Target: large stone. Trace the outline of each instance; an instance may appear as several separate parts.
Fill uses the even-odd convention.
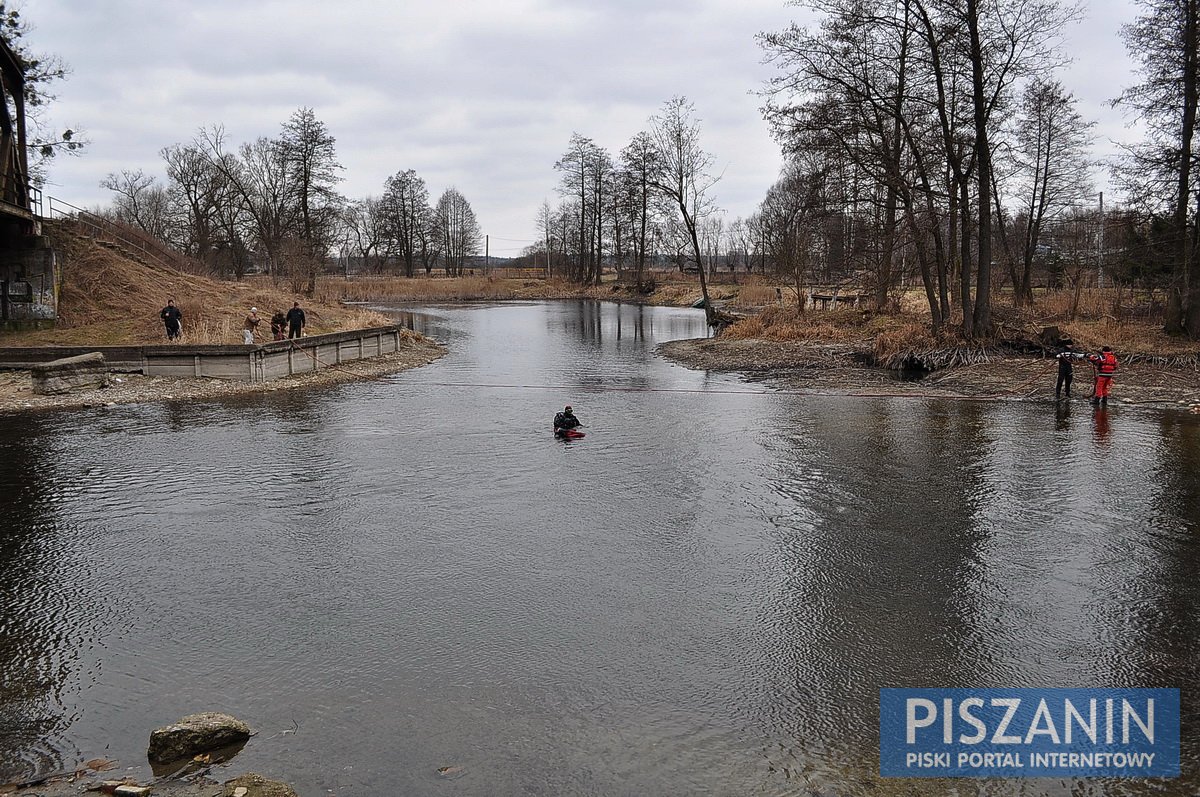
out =
[[[174,724],[154,730],[151,734],[147,756],[152,763],[167,763],[190,757],[208,751],[242,743],[250,738],[252,731],[246,724],[228,714],[209,712],[186,716]]]
[[[247,773],[224,783],[223,797],[298,797],[296,791],[290,786],[281,782],[269,780],[254,773]]]
[[[103,354],[96,352],[64,358],[31,366],[31,373],[33,392],[40,395],[59,395],[78,390],[100,388],[108,385],[108,371]]]

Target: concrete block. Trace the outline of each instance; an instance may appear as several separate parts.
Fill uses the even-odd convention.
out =
[[[108,383],[108,368],[103,355],[99,351],[34,365],[30,369],[33,391],[37,395],[60,395],[78,391],[105,387]]]

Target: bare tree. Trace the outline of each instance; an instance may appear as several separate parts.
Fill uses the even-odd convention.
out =
[[[279,274],[284,240],[296,231],[296,220],[291,199],[295,194],[290,182],[290,173],[278,142],[262,137],[239,147],[239,158],[226,150],[226,136],[224,128],[218,125],[200,130],[195,140],[196,148],[203,153],[212,168],[228,181],[236,201],[252,221],[254,239],[266,257],[268,273]]]
[[[557,239],[556,220],[556,214],[547,201],[544,201],[539,208],[536,221],[538,230],[542,238],[541,245],[546,257],[545,268],[545,275],[548,279],[554,274],[553,261],[556,243],[562,243]]]
[[[466,259],[478,253],[481,234],[477,220],[469,202],[456,188],[452,187],[445,190],[436,204],[435,212],[445,265],[448,276],[462,276]]]
[[[632,243],[635,260],[635,283],[639,290],[644,289],[646,281],[647,244],[654,225],[655,207],[655,196],[652,185],[653,178],[660,168],[658,151],[650,134],[644,131],[637,133],[621,153],[621,163],[625,181],[626,211],[631,222],[633,237]]]
[[[436,211],[431,207],[427,206],[424,213],[424,222],[417,227],[421,263],[427,277],[430,275],[438,260],[442,258],[444,244]]]
[[[139,169],[110,173],[99,185],[115,193],[113,213],[117,220],[137,228],[157,238],[165,240],[169,237],[170,224],[168,195],[166,189],[151,176]]]
[[[181,232],[180,241],[183,251],[209,265],[215,265],[213,257],[221,229],[219,214],[222,205],[236,201],[236,197],[228,180],[195,145],[175,145],[161,150],[174,202],[179,211]]]
[[[825,16],[818,32],[795,27],[778,34],[764,34],[759,40],[784,72],[768,85],[768,118],[787,147],[837,150],[848,164],[851,237],[861,224],[867,231],[866,247],[851,239],[850,253],[876,251],[877,302],[884,300],[900,244],[900,220],[909,228],[908,244],[916,250],[935,329],[949,312],[949,273],[957,267],[963,333],[987,335],[991,331],[993,136],[1002,123],[1014,84],[1046,73],[1062,61],[1055,48],[1061,28],[1079,12],[1054,0],[886,0],[871,4],[850,0],[811,0],[807,3]]]
[[[763,238],[763,245],[781,277],[791,277],[798,310],[803,312],[806,297],[805,284],[822,257],[821,231],[831,212],[827,199],[828,167],[819,154],[811,153],[806,157],[794,156],[785,167],[783,176],[769,189],[759,208],[758,218]]]
[[[1009,180],[995,180],[995,201],[1002,242],[1008,254],[1016,304],[1032,304],[1032,271],[1046,225],[1083,201],[1091,192],[1089,151],[1092,140],[1089,132],[1094,124],[1084,121],[1075,106],[1075,98],[1056,81],[1034,80],[1026,87],[1012,136],[1008,165]],[[1004,182],[1008,182],[1019,209],[1016,244],[1008,233],[1001,195]],[[1014,268],[1017,262],[1022,266],[1019,274]]]
[[[1113,104],[1127,108],[1147,129],[1144,142],[1126,148],[1121,174],[1132,201],[1154,213],[1165,211],[1170,217],[1176,279],[1170,291],[1164,326],[1169,333],[1187,332],[1191,338],[1200,338],[1200,262],[1196,258],[1197,213],[1200,209],[1200,199],[1195,182],[1197,106],[1200,101],[1200,0],[1141,0],[1142,15],[1121,31],[1128,50],[1139,62],[1141,82],[1125,90]]]
[[[560,193],[578,203],[579,212],[575,220],[577,224],[577,259],[574,270],[569,276],[576,281],[599,284],[603,255],[604,226],[613,165],[610,155],[590,139],[576,133],[571,136],[567,152],[555,163],[555,168],[563,174]]]
[[[390,239],[403,262],[405,277],[413,277],[415,262],[421,248],[422,226],[426,224],[430,214],[428,191],[424,181],[412,169],[399,172],[387,180],[381,208],[386,221]]]
[[[334,189],[341,178],[337,174],[342,168],[336,159],[335,140],[311,108],[304,107],[297,110],[284,125],[279,143],[282,159],[290,174],[290,184],[295,193],[294,199],[299,209],[300,235],[307,248],[306,259],[309,264],[307,290],[310,295],[315,289],[316,273],[327,252],[330,234],[338,216],[342,199]]]
[[[385,201],[374,197],[367,197],[360,200],[348,202],[343,209],[340,222],[345,244],[361,261],[363,268],[368,271],[377,270],[377,262],[388,245],[391,231],[391,222],[385,209]]]
[[[719,178],[709,174],[714,158],[700,146],[700,122],[695,118],[693,105],[680,95],[667,101],[658,115],[651,117],[649,134],[658,153],[656,170],[651,184],[676,208],[690,243],[692,256],[699,270],[700,285],[708,323],[716,326],[719,317],[710,299],[698,233],[699,223],[715,210],[715,204],[708,192]]]

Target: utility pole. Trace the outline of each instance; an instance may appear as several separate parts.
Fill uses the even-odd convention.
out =
[[[1097,288],[1103,288],[1103,282],[1104,278],[1103,269],[1104,247],[1104,203],[1103,201],[1104,195],[1102,190],[1099,194],[1099,223],[1098,246],[1098,263]]]
[[[490,236],[485,235],[485,273],[490,271]]]

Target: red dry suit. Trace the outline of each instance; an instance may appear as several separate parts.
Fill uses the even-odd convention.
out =
[[[1097,355],[1088,355],[1087,359],[1091,362],[1095,369],[1095,387],[1094,394],[1096,399],[1106,400],[1109,394],[1110,385],[1117,368],[1117,360],[1113,351],[1104,351]]]

